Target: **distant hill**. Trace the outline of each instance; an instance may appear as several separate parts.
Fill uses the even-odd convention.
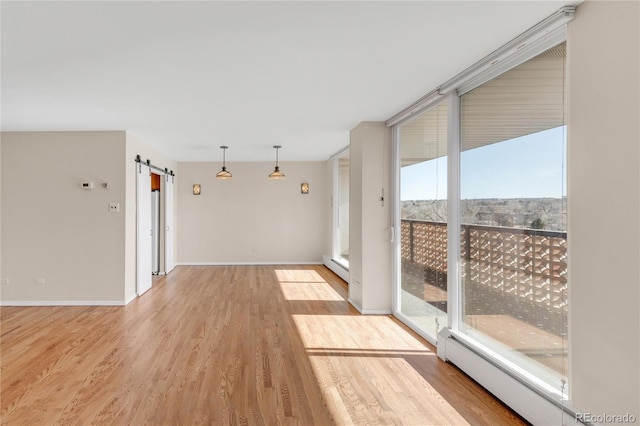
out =
[[[544,229],[554,231],[566,231],[566,198],[526,198],[522,199],[478,199],[462,200],[460,205],[461,215],[461,223],[522,228]],[[401,218],[406,219],[422,220],[438,222],[447,222],[447,205],[446,200],[410,200],[401,202]]]

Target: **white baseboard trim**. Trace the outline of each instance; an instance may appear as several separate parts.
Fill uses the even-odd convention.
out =
[[[348,302],[361,314],[363,314],[362,308],[357,304],[350,298],[348,298]]]
[[[365,315],[388,315],[392,314],[392,310],[382,310],[368,309],[364,309],[353,301],[351,298],[348,298],[348,302],[355,308],[357,309],[360,314]]]
[[[0,301],[0,306],[19,306],[23,307],[32,306],[124,306],[129,302],[123,301],[111,301],[107,300],[103,301],[9,301],[3,300],[5,301]]]
[[[259,262],[182,262],[175,264],[178,266],[239,266],[274,265],[319,265],[323,262],[317,261],[281,261]]]
[[[132,301],[136,299],[137,295],[135,294],[132,295],[132,296],[125,300],[125,305],[127,305],[132,302]]]
[[[345,268],[345,267],[334,261],[331,257],[327,255],[322,255],[322,264],[323,264],[337,275],[346,282],[349,283],[350,276],[349,274],[349,270]]]
[[[360,311],[363,315],[389,315],[393,313],[389,310],[378,310],[364,309]]]

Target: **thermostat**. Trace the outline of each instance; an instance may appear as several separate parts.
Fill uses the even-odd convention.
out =
[[[81,185],[82,189],[86,189],[89,190],[93,189],[93,182],[82,182]]]

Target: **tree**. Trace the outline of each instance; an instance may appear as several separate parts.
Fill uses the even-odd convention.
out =
[[[545,224],[540,217],[531,222],[530,228],[533,229],[543,229],[545,228]]]

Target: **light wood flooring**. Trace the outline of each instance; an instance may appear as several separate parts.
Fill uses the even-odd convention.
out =
[[[390,316],[362,316],[346,302],[347,287],[335,274],[321,266],[226,266],[178,267],[168,276],[157,279],[149,292],[124,307],[1,307],[1,354],[0,423],[4,425],[88,424],[145,425],[268,425],[275,424],[326,425],[330,424],[495,425],[523,424],[522,420],[457,369],[437,358],[432,347]]]

